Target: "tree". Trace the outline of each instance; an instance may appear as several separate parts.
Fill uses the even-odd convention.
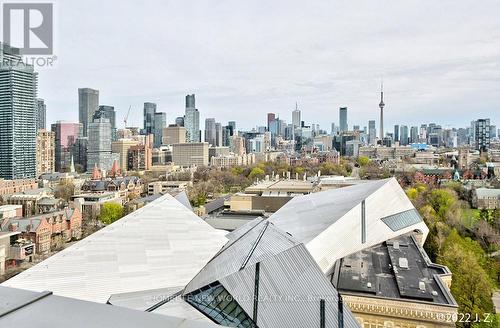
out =
[[[61,182],[56,186],[54,194],[56,198],[61,198],[65,200],[65,201],[69,201],[69,200],[74,194],[75,187],[73,183],[71,182]]]
[[[357,160],[357,164],[358,163],[360,167],[362,167],[370,163],[371,161],[368,157],[364,156],[359,156]]]
[[[254,167],[251,171],[248,177],[251,179],[260,178],[264,178],[265,174],[265,172],[262,168],[258,167]]]
[[[436,189],[431,191],[431,192],[428,196],[428,201],[437,214],[441,219],[445,218],[448,211],[450,211],[453,206],[457,202],[457,198],[452,191],[445,189]]]
[[[123,206],[117,203],[113,202],[107,202],[102,205],[100,213],[98,218],[102,223],[106,224],[110,224],[121,218],[124,214],[124,210]]]
[[[453,278],[451,287],[451,291],[459,306],[458,313],[470,313],[473,318],[477,317],[484,318],[484,313],[493,313],[493,305],[491,297],[492,287],[488,276],[477,257],[474,250],[475,246],[471,241],[464,239],[453,229],[446,240],[444,250],[437,262],[447,266],[453,273]],[[457,323],[457,327],[471,327],[472,323]],[[492,323],[493,325],[484,325],[491,327],[496,323]]]

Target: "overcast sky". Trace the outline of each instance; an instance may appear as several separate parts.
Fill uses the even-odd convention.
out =
[[[239,129],[265,125],[267,112],[274,112],[290,123],[296,100],[306,123],[319,123],[322,128],[329,130],[331,122],[338,123],[338,106],[348,106],[348,124],[366,126],[369,119],[378,119],[378,109],[380,81],[384,81],[387,129],[396,123],[411,125],[434,122],[447,126],[464,126],[474,119],[488,117],[500,125],[500,1],[275,1],[178,0],[174,1],[66,1],[56,2],[55,23],[55,51],[58,57],[55,68],[39,70],[39,96],[46,100],[49,123],[59,120],[78,120],[77,87],[90,87],[100,90],[100,104],[114,105],[117,111],[117,124],[121,128],[128,106],[133,106],[128,125],[142,126],[142,102],[157,102],[159,110],[166,112],[168,123],[184,113],[184,96],[195,92],[197,106],[201,113],[202,127],[205,117],[213,117],[225,124],[230,120],[236,120]]]

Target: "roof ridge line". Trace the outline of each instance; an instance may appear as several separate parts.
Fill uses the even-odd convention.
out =
[[[252,256],[256,248],[267,229],[270,223],[271,222],[267,221],[266,220],[265,225],[254,242],[251,249],[249,253],[242,264],[239,270],[240,270],[244,269],[247,264]]]

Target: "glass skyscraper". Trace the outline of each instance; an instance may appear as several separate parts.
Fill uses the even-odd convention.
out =
[[[9,179],[36,178],[36,142],[38,114],[37,106],[37,74],[32,66],[23,63],[18,49],[0,42],[0,178]]]
[[[201,140],[200,136],[199,117],[199,112],[195,106],[195,95],[186,95],[186,105],[184,121],[184,125],[187,131],[187,138],[188,142],[200,142]]]
[[[99,91],[94,89],[88,88],[78,88],[79,102],[79,121],[82,125],[82,135],[86,137],[88,134],[88,126],[93,120],[94,113],[98,110],[99,104]]]
[[[347,107],[340,107],[339,110],[339,120],[340,132],[348,131],[347,112]]]

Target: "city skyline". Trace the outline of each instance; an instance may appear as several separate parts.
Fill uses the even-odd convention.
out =
[[[59,18],[55,29],[57,61],[54,68],[41,69],[39,97],[45,99],[49,124],[61,119],[77,120],[76,88],[89,87],[100,90],[100,104],[115,106],[118,122],[122,122],[127,110],[131,105],[130,125],[140,126],[143,102],[156,102],[170,123],[184,112],[183,96],[193,93],[197,95],[201,122],[212,116],[221,121],[234,120],[241,122],[240,129],[248,129],[261,124],[261,118],[268,112],[274,112],[290,121],[295,102],[299,102],[304,121],[319,123],[324,130],[333,122],[337,123],[338,107],[347,106],[350,110],[350,121],[363,126],[365,121],[378,118],[379,87],[380,79],[384,78],[386,107],[384,124],[389,127],[398,123],[418,124],[425,115],[445,127],[467,125],[470,110],[474,117],[490,117],[493,123],[500,121],[497,112],[500,96],[496,91],[500,75],[494,68],[500,56],[498,35],[493,32],[498,24],[493,8],[499,4],[491,4],[489,12],[464,3],[446,2],[425,7],[425,19],[411,19],[423,11],[410,4],[390,6],[370,4],[361,9],[350,4],[324,3],[312,8],[303,8],[295,3],[267,4],[264,11],[255,2],[235,11],[232,4],[212,6],[189,2],[165,4],[152,2],[139,7],[124,3],[119,13],[128,23],[116,28],[106,20],[96,19],[96,24],[75,24],[68,18],[86,16],[85,8],[93,3],[68,5],[62,2],[56,2]],[[128,51],[131,38],[144,49],[140,65],[130,65],[137,61],[135,53]],[[96,15],[108,16],[115,6],[102,3]],[[147,15],[154,24],[134,24],[133,16]],[[186,11],[193,17],[189,28],[182,28],[181,19]],[[377,34],[385,34],[383,44],[374,44]],[[335,30],[353,30],[343,36],[336,35]],[[249,19],[258,20],[255,25],[238,23]],[[223,27],[229,24],[235,31],[229,35]],[[70,78],[64,73],[71,67],[75,71]],[[459,32],[450,31],[448,26],[459,26]],[[447,10],[447,17],[437,17],[442,10]],[[380,20],[387,15],[393,17],[394,21]],[[230,18],[223,14],[229,11],[235,13]],[[75,34],[83,36],[73,41]],[[105,36],[115,35],[113,41]],[[100,56],[92,55],[99,49]],[[405,122],[400,121],[404,113]]]

